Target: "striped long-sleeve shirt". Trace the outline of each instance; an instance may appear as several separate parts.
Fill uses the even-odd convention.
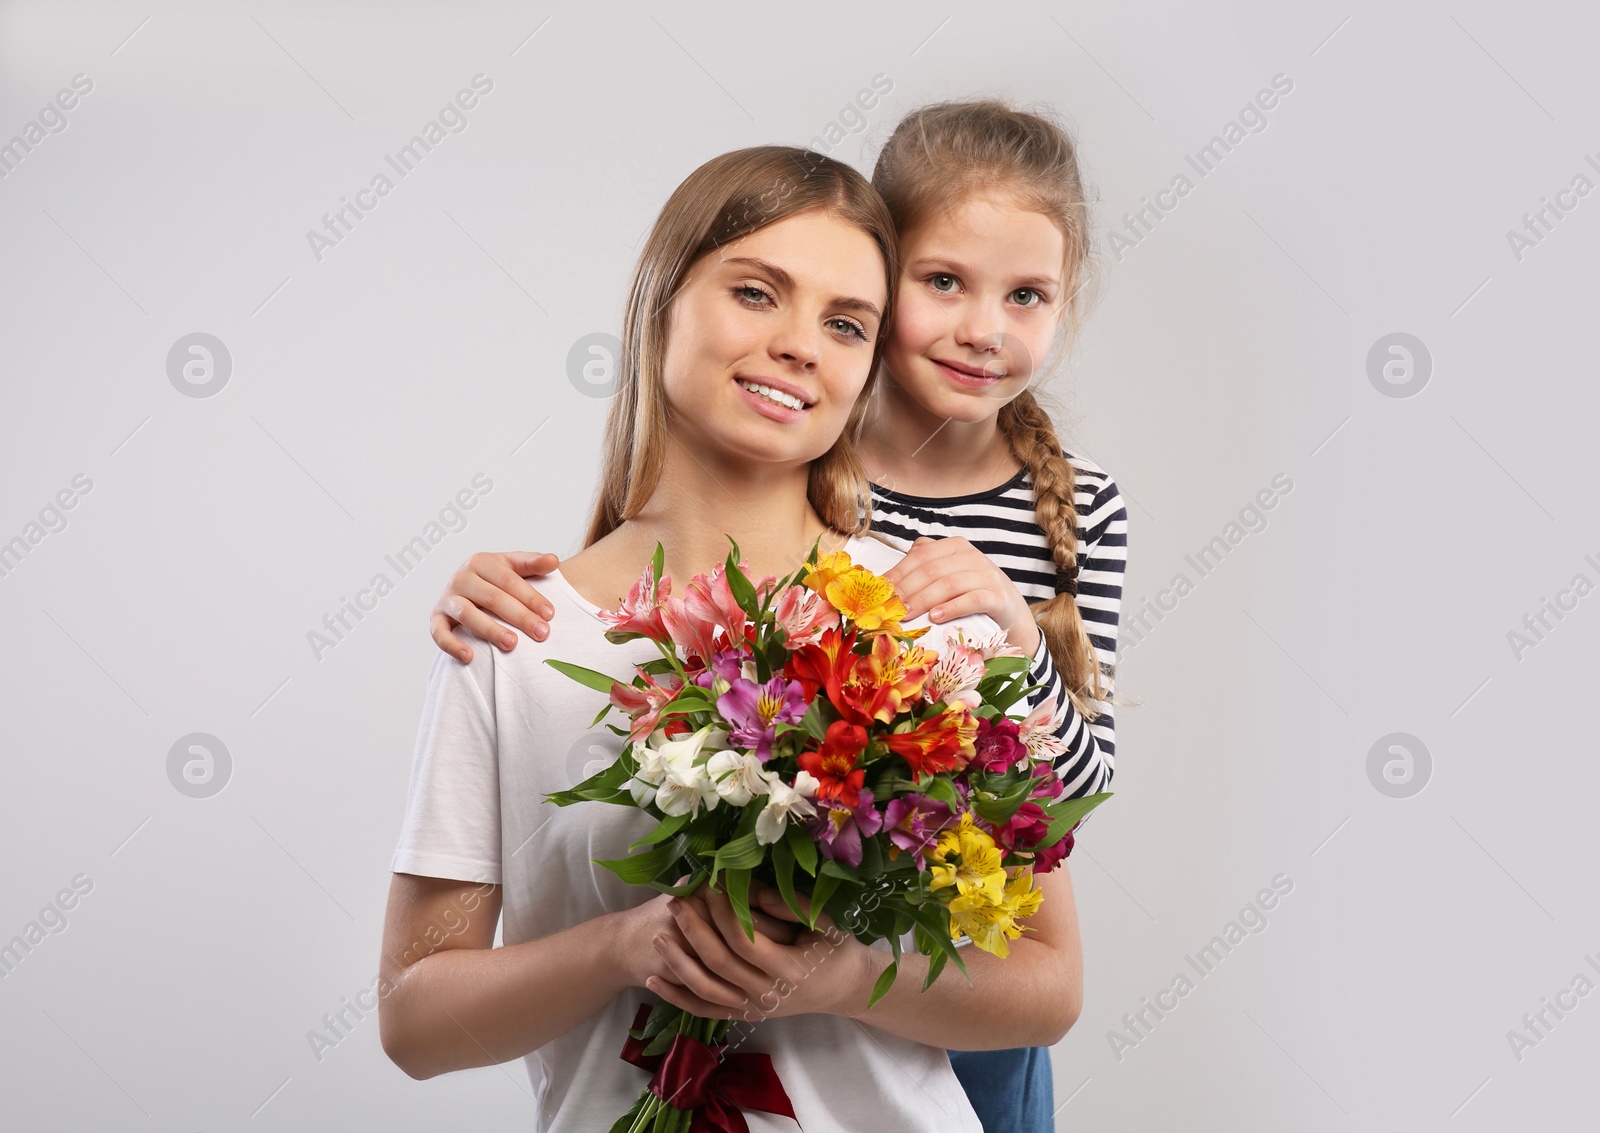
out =
[[[1055,596],[1056,567],[1044,531],[1037,523],[1032,479],[1025,467],[999,488],[964,496],[937,498],[911,496],[873,484],[871,533],[903,550],[919,537],[964,537],[1003,570],[1030,603]],[[1123,577],[1126,564],[1127,512],[1115,483],[1107,472],[1080,455],[1065,453],[1073,468],[1079,568],[1076,603],[1099,662],[1106,694],[1112,695],[1112,667],[1115,662]],[[1063,706],[1057,730],[1067,749],[1055,764],[1069,798],[1107,790],[1114,772],[1115,741],[1112,705],[1099,700],[1097,719],[1088,723],[1065,694],[1064,683],[1042,639],[1030,672],[1030,683],[1048,686],[1033,699],[1038,703],[1053,692]]]

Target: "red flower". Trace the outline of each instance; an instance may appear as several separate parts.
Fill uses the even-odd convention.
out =
[[[957,705],[936,716],[921,722],[912,730],[883,737],[884,745],[897,754],[911,767],[914,781],[920,781],[925,773],[958,770],[971,758],[977,726],[971,713],[962,705]]]
[[[867,742],[867,731],[863,726],[842,720],[830,723],[819,751],[804,751],[798,757],[799,766],[818,780],[817,796],[822,800],[835,801],[846,807],[854,808],[858,804],[865,773],[856,763]]]
[[[804,647],[793,654],[784,668],[784,675],[801,683],[805,700],[809,702],[814,699],[819,689],[825,690],[829,701],[849,720],[865,725],[871,720],[846,703],[842,692],[843,684],[854,675],[856,658],[852,652],[856,636],[855,629],[845,630],[835,627],[824,631],[818,643]]]

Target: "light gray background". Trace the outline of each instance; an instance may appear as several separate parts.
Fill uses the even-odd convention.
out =
[[[18,934],[80,873],[94,888],[0,983],[0,1126],[12,1131],[526,1127],[534,1106],[518,1064],[412,1082],[383,1056],[374,1014],[318,1061],[306,1036],[375,977],[382,912],[428,665],[427,611],[453,567],[474,549],[576,549],[606,405],[568,380],[568,352],[583,335],[614,330],[634,249],[674,184],[708,156],[751,143],[809,141],[880,72],[893,92],[835,152],[865,170],[898,115],[926,100],[993,91],[1060,107],[1078,132],[1110,284],[1077,352],[1053,379],[1064,437],[1112,472],[1130,506],[1126,624],[1280,472],[1293,491],[1123,657],[1115,792],[1071,859],[1084,937],[1087,1006],[1053,1059],[1061,1130],[1469,1130],[1577,1127],[1600,1042],[1600,996],[1589,996],[1519,1061],[1506,1035],[1600,957],[1592,690],[1600,598],[1587,597],[1519,660],[1506,635],[1580,573],[1600,582],[1593,467],[1595,257],[1600,199],[1590,195],[1519,261],[1505,235],[1600,157],[1592,48],[1600,25],[1577,5],[1293,5],[1217,5],[707,5],[6,5],[0,9],[0,140],[13,136],[78,72],[95,87],[0,184],[0,539],[11,540],[80,473],[93,487],[0,584],[6,663],[0,803],[0,944]],[[304,236],[480,71],[495,83],[467,120],[319,263]],[[1107,1038],[1279,873],[1295,886],[1269,919],[1120,1061]],[[349,635],[317,659],[306,637],[481,472],[493,490]],[[184,397],[167,378],[168,350],[193,331],[225,342],[233,373],[215,397]],[[198,731],[227,745],[232,776],[213,798],[187,798],[168,780],[168,749]],[[1433,758],[1423,791],[1393,799],[1368,778],[1368,750],[1393,731],[1416,736]],[[1368,377],[1368,351],[1394,331],[1426,344],[1432,376],[1415,397],[1386,397]],[[1295,88],[1207,178],[1185,163],[1280,72]],[[1113,254],[1104,236],[1184,171],[1196,186],[1138,246]]]

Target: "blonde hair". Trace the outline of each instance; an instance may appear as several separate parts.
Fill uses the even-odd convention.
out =
[[[902,239],[918,226],[933,222],[974,197],[992,194],[1052,220],[1064,235],[1061,323],[1067,345],[1076,338],[1089,297],[1084,292],[1098,277],[1090,252],[1087,203],[1074,142],[1065,127],[1048,112],[1017,109],[995,98],[930,104],[914,110],[897,126],[878,157],[872,181],[888,206]],[[1028,469],[1034,487],[1036,520],[1045,533],[1059,575],[1056,596],[1031,605],[1050,652],[1076,707],[1088,720],[1100,714],[1095,702],[1110,702],[1106,683],[1114,676],[1114,663],[1103,673],[1076,603],[1078,569],[1074,466],[1067,459],[1049,416],[1029,388],[1001,408],[997,423],[1014,457]]]
[[[626,306],[618,370],[619,384],[610,409],[598,493],[584,546],[589,546],[641,511],[659,484],[667,443],[667,406],[662,380],[672,303],[700,258],[765,226],[801,212],[819,209],[859,228],[879,246],[886,274],[887,300],[876,340],[868,379],[837,441],[809,466],[808,499],[821,520],[840,534],[859,534],[866,528],[870,490],[856,447],[878,363],[892,320],[898,270],[895,225],[880,196],[860,173],[835,159],[795,146],[758,146],[725,153],[701,165],[678,186],[660,213],[646,241],[633,274]]]

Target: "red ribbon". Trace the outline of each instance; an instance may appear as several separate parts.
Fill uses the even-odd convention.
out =
[[[620,1058],[653,1074],[647,1089],[677,1109],[693,1112],[689,1133],[749,1133],[741,1108],[796,1118],[790,1100],[779,1081],[768,1054],[756,1052],[721,1054],[722,1046],[713,1048],[687,1034],[678,1033],[664,1054],[644,1055],[647,1041],[628,1036]],[[643,1031],[651,1011],[650,1004],[641,1004],[631,1030]]]

